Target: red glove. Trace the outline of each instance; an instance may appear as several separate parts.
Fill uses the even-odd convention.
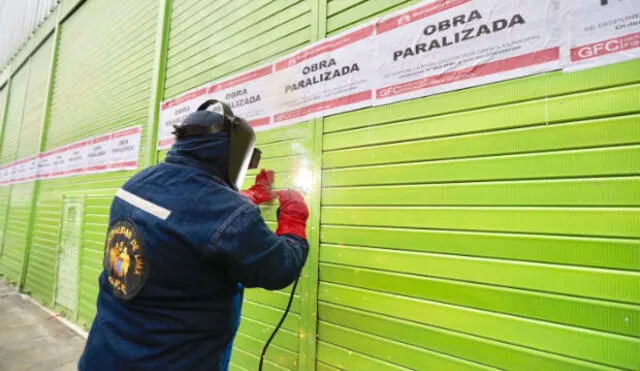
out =
[[[276,195],[272,191],[272,186],[274,179],[274,172],[269,170],[262,169],[256,177],[255,184],[247,190],[239,193],[249,198],[254,204],[259,205],[265,202],[275,199]]]
[[[275,233],[278,235],[289,234],[298,236],[306,240],[306,223],[309,216],[309,211],[303,197],[298,191],[292,190],[278,192],[280,206],[278,210],[278,227]]]

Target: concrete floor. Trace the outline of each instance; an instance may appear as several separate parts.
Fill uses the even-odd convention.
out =
[[[84,347],[84,339],[62,323],[18,293],[13,289],[0,280],[0,371],[67,371],[76,370],[77,361]]]

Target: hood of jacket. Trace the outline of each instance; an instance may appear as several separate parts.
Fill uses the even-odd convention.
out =
[[[231,186],[228,175],[228,169],[230,142],[228,133],[219,133],[181,139],[176,142],[169,151],[165,160],[168,163],[180,164],[205,170],[220,179],[224,181],[227,185]]]

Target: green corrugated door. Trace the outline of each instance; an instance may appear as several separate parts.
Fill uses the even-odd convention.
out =
[[[557,72],[326,118],[324,139],[318,361],[326,368],[393,370],[402,369],[443,370],[455,369],[570,370],[639,369],[640,365],[640,177],[640,60],[573,74]]]
[[[62,23],[49,122],[45,140],[45,151],[82,139],[138,125],[145,125],[150,95],[158,4],[155,0],[133,1],[92,0],[85,3]],[[62,199],[88,196],[84,215],[79,277],[64,277],[67,282],[79,282],[77,314],[82,325],[88,326],[93,319],[97,292],[97,277],[102,268],[102,257],[110,202],[118,188],[133,173],[129,172],[116,172],[43,181],[39,191],[31,252],[29,278],[36,277],[49,285],[38,285],[37,290],[44,301],[52,302],[56,275]],[[147,149],[146,136],[147,128],[143,127],[140,151],[142,157]],[[100,205],[95,205],[95,200],[99,200]]]
[[[66,311],[74,313],[77,311],[78,289],[78,274],[80,249],[82,238],[82,227],[84,212],[84,198],[74,197],[70,198],[64,197],[62,204],[62,213],[59,243],[58,264],[55,293],[55,304],[61,306]]]
[[[11,222],[9,218],[13,215],[18,215],[29,202],[30,195],[26,196],[19,191],[26,185],[12,185],[3,187],[7,198],[6,208],[2,211],[3,230],[2,253],[0,260],[0,272],[12,283],[20,283],[24,249],[24,236],[20,227],[21,220],[15,220]],[[8,164],[17,160],[20,142],[20,135],[23,119],[23,109],[28,85],[29,69],[28,60],[14,75],[11,82],[11,92],[8,105],[2,149],[2,164]],[[13,193],[16,188],[17,192]]]
[[[313,1],[227,1],[214,1],[192,0],[173,2],[172,17],[164,97],[169,98],[193,88],[270,61],[311,41],[312,36],[311,23],[311,8]],[[255,370],[262,347],[282,314],[282,310],[286,305],[290,290],[281,291],[247,290],[241,327],[235,342],[231,370]],[[290,188],[293,169],[300,165],[302,160],[308,159],[313,130],[311,125],[305,123],[294,126],[258,134],[258,143],[263,151],[263,167],[272,168],[277,172],[276,187]],[[268,353],[265,369],[280,370],[294,370],[298,368],[299,335],[301,328],[300,301],[296,298],[292,312]],[[268,206],[262,209],[269,226],[275,229],[276,223],[274,206]],[[245,186],[253,181],[256,172],[249,172]]]

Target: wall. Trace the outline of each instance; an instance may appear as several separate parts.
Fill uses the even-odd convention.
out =
[[[300,281],[291,313],[267,354],[267,370],[595,370],[638,369],[640,365],[640,177],[640,61],[633,61],[571,74],[556,72],[332,116],[257,134],[264,167],[276,170],[276,189],[290,188],[300,168],[311,169],[315,179],[307,198],[312,214],[309,224],[310,256]],[[146,1],[67,0],[57,9],[56,24],[31,53],[12,66],[12,77],[0,92],[1,141],[0,165],[85,138],[136,125],[144,125],[140,164],[162,161],[167,152],[156,152],[154,139],[159,101],[220,78],[249,69],[375,17],[418,2],[365,0],[315,1],[202,0]],[[93,318],[109,205],[116,190],[133,172],[121,172],[25,183],[0,188],[0,231],[3,240],[0,273],[32,296],[88,328]],[[280,318],[291,288],[279,291],[248,290],[232,359],[232,370],[256,370],[261,347]],[[261,208],[270,228],[276,228],[275,204]],[[244,186],[250,185],[256,171],[249,173]]]

